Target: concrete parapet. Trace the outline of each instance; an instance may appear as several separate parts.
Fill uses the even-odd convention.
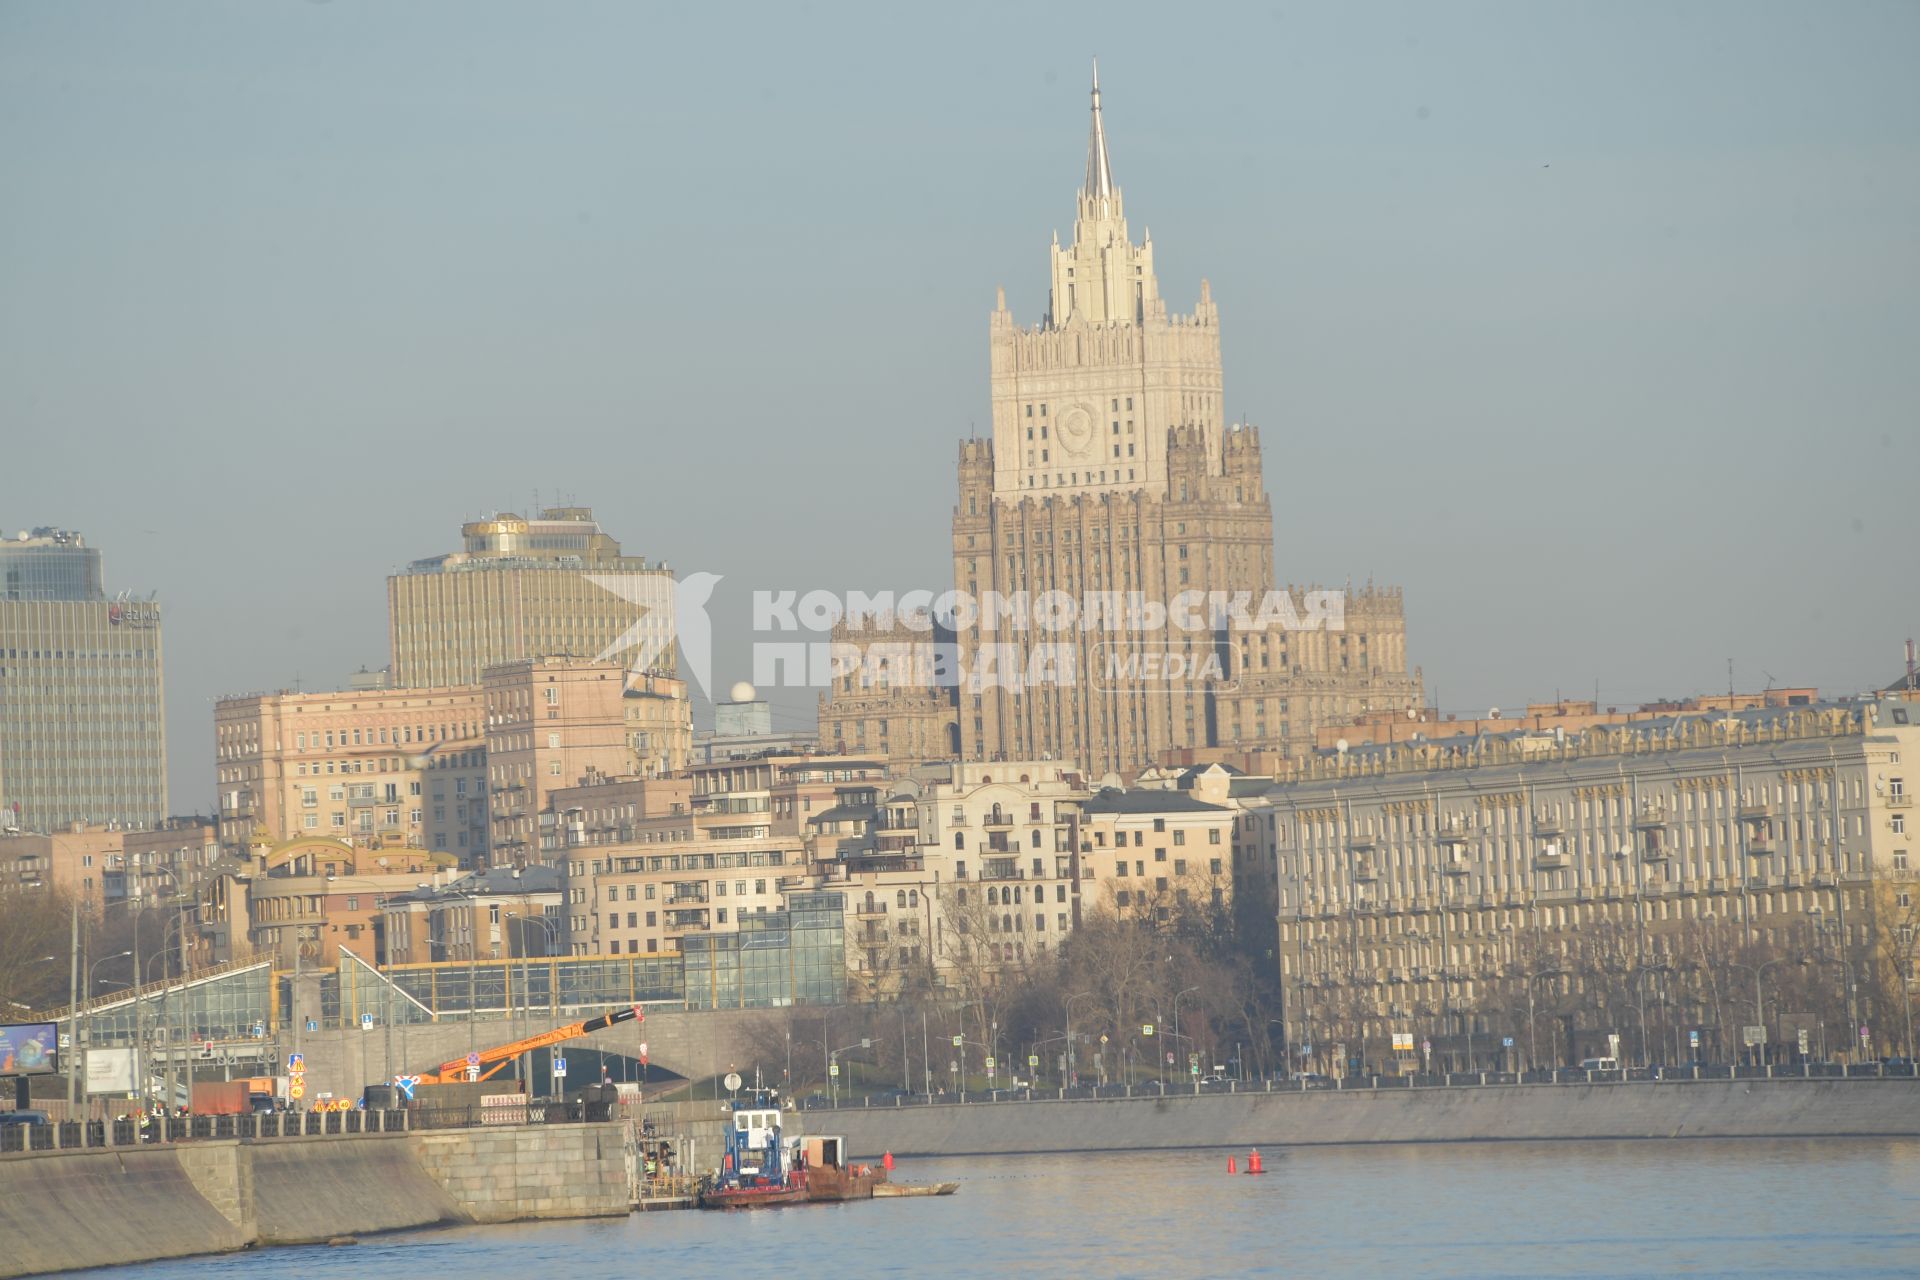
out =
[[[946,1155],[1366,1143],[1710,1137],[1920,1136],[1920,1083],[1903,1080],[1744,1080],[1649,1084],[1535,1085],[1223,1094],[866,1108],[807,1113],[808,1131],[844,1134],[857,1154]]]
[[[30,1152],[0,1156],[0,1278],[94,1267],[449,1223],[623,1215],[629,1210],[623,1127],[604,1123],[512,1127]]]

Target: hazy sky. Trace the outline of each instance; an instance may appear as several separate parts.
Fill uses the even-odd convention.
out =
[[[727,575],[726,588],[947,586],[956,441],[987,424],[987,316],[999,282],[1021,323],[1041,315],[1050,231],[1068,231],[1085,157],[1088,55],[1099,54],[1113,162],[1136,234],[1151,225],[1164,295],[1186,311],[1206,276],[1221,309],[1229,416],[1262,426],[1283,579],[1404,584],[1413,657],[1448,711],[1594,692],[1609,704],[1725,687],[1728,657],[1743,688],[1775,680],[1847,692],[1891,679],[1919,621],[1911,531],[1920,384],[1920,5],[1592,4],[746,6],[451,3],[64,3],[0,1],[0,526],[73,526],[104,550],[110,587],[157,591],[165,603],[175,810],[211,806],[211,701],[222,692],[335,682],[386,660],[384,576],[407,560],[455,548],[461,519],[561,495],[593,506],[629,551]]]

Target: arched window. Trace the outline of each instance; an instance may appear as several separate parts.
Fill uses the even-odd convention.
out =
[[[988,905],[999,905],[999,896],[997,888],[991,886],[988,891]]]
[[[965,846],[964,841],[964,833],[956,831],[954,835],[954,847],[958,850],[964,850]]]
[[[909,890],[909,899],[910,905],[917,908],[919,905],[919,895],[917,889]]]
[[[903,889],[896,892],[896,905],[901,908],[907,907],[907,892]]]

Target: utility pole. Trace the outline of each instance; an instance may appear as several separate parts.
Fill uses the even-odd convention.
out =
[[[67,1103],[67,1119],[73,1119],[73,1107],[79,1104],[79,1079],[73,1070],[81,1064],[81,898],[76,893],[73,902],[73,937],[69,943],[71,947],[71,959],[67,965]]]

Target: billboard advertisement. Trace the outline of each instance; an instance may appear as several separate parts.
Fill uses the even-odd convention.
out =
[[[121,1094],[134,1092],[134,1071],[133,1050],[129,1048],[89,1049],[85,1055],[86,1091],[90,1094]]]
[[[0,1024],[0,1077],[56,1073],[57,1028],[51,1023]]]

